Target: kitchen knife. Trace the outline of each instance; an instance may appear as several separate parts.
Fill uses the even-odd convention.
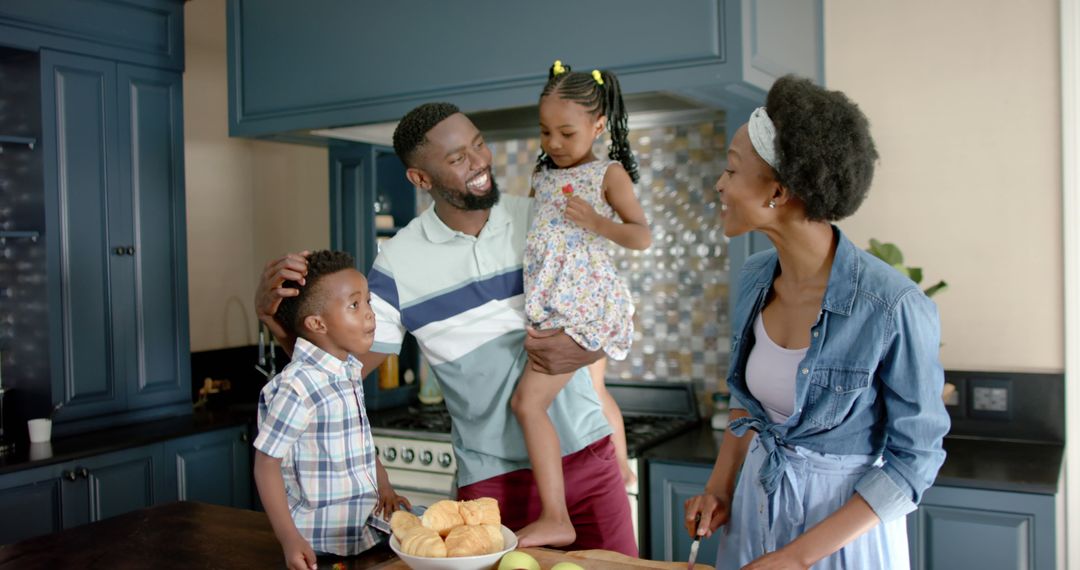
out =
[[[692,543],[687,566],[688,570],[693,570],[694,568],[702,536],[698,532],[701,516],[700,512],[695,515],[694,532],[695,538]]]

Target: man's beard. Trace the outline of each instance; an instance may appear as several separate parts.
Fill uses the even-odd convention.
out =
[[[486,194],[479,196],[473,194],[467,190],[463,192],[447,188],[436,179],[431,190],[454,208],[465,211],[486,210],[491,208],[498,203],[500,197],[495,178],[489,172],[491,188]]]

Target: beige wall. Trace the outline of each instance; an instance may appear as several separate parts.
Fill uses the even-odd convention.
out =
[[[937,297],[943,328],[942,360],[947,369],[1063,369],[1063,325],[1060,110],[1058,6],[1057,0],[999,1],[975,0],[884,2],[857,0],[826,0],[825,25],[826,85],[847,92],[869,116],[881,158],[871,195],[856,215],[840,224],[858,245],[873,237],[899,244],[909,264],[924,267],[925,283],[946,279],[951,289]]]
[[[260,272],[266,260],[287,251],[328,247],[328,163],[325,149],[228,138],[227,83],[224,0],[196,0],[185,3],[186,70],[184,75],[185,159],[187,206],[189,301],[191,351],[197,351],[253,344],[257,337],[252,295]]]

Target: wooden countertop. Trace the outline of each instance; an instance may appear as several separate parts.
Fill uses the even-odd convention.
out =
[[[177,502],[144,509],[60,532],[0,547],[0,569],[106,568],[111,569],[270,569],[283,568],[283,558],[280,546],[264,513],[193,502]],[[546,549],[522,549],[533,555],[545,569],[560,561],[574,561],[588,570],[608,570],[632,568],[683,569],[686,563],[658,562],[634,559],[612,552],[595,550],[569,553]],[[329,568],[333,563],[341,562],[346,569],[377,568],[383,570],[403,570],[407,568],[385,544],[358,556],[320,560],[320,568]],[[712,567],[697,565],[703,569]]]
[[[264,513],[192,502],[178,502],[148,508],[56,533],[0,547],[0,569],[108,568],[113,569],[278,569],[284,567],[281,548]],[[358,556],[339,559],[349,569],[372,568],[397,557],[384,545]]]

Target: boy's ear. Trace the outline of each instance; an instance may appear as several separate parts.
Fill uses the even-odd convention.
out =
[[[406,177],[413,185],[426,191],[432,189],[432,181],[430,176],[423,170],[413,167],[409,167],[406,171]]]
[[[303,319],[303,326],[310,332],[316,334],[326,334],[327,330],[325,321],[318,315],[313,314],[308,316]]]

